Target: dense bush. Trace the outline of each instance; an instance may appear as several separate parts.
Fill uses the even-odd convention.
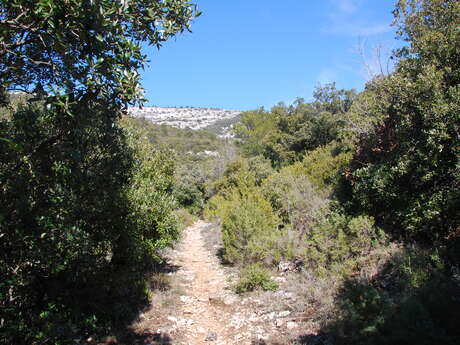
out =
[[[199,215],[202,210],[204,205],[206,192],[204,182],[205,184],[206,180],[201,179],[196,170],[192,170],[187,174],[183,174],[178,180],[176,185],[174,189],[174,195],[180,205],[191,213],[195,215]]]
[[[235,125],[235,133],[240,142],[240,146],[244,155],[249,156],[262,155],[272,161],[273,166],[278,167],[290,164],[301,159],[305,153],[327,144],[343,136],[342,132],[347,123],[345,114],[351,107],[356,96],[355,91],[337,90],[335,84],[331,83],[316,89],[314,93],[314,101],[306,104],[303,99],[299,99],[292,105],[288,107],[282,103],[274,107],[268,112],[263,109],[243,113],[240,122]]]
[[[257,185],[261,185],[262,181],[271,175],[274,171],[271,164],[270,160],[262,156],[256,156],[248,158],[248,169],[252,172],[254,173],[256,186]]]
[[[42,326],[38,316],[52,305],[55,313],[62,313],[64,322],[67,314],[62,303],[52,299],[67,296],[64,286],[59,284],[59,279],[71,286],[78,285],[84,277],[105,265],[105,256],[113,250],[115,243],[127,228],[128,204],[123,191],[130,177],[131,151],[126,147],[122,133],[118,126],[113,126],[113,117],[105,115],[108,110],[79,107],[72,109],[73,117],[54,109],[44,110],[39,105],[19,109],[10,120],[0,123],[0,137],[8,139],[0,142],[1,213],[0,218],[2,240],[0,244],[0,267],[3,283],[1,288],[2,306],[1,310],[4,332],[19,342],[42,333],[35,334]],[[59,329],[59,323],[55,323],[55,330],[42,330],[48,337]]]
[[[274,213],[270,204],[263,196],[255,184],[255,175],[245,168],[243,161],[236,161],[228,167],[223,180],[219,182],[220,192],[210,200],[207,212],[208,216],[216,216],[220,218],[225,253],[224,258],[232,263],[249,263],[264,260],[268,262],[279,259],[275,244],[279,236],[278,219]]]
[[[266,269],[259,263],[256,263],[245,266],[240,273],[239,281],[236,286],[236,293],[243,293],[254,290],[258,288],[265,290],[277,290],[278,286],[271,278],[270,272]]]
[[[145,128],[135,126],[131,118],[123,118],[123,126],[126,132],[128,145],[133,149],[134,157],[134,164],[126,193],[130,212],[128,217],[131,233],[126,232],[120,237],[120,241],[124,240],[128,243],[121,243],[121,248],[117,248],[114,254],[116,258],[126,254],[132,260],[140,260],[144,257],[149,258],[155,257],[159,250],[171,244],[178,236],[178,223],[173,211],[178,205],[172,193],[174,185],[174,157],[169,150],[155,148],[148,140]],[[133,253],[139,253],[137,258]]]
[[[303,171],[305,175],[317,189],[326,192],[332,192],[341,179],[352,157],[352,152],[348,151],[341,151],[339,145],[335,142],[331,142],[330,144],[316,148],[316,149],[307,153],[302,160]]]
[[[374,222],[372,218],[366,216],[350,217],[340,211],[331,210],[327,212],[314,223],[305,238],[306,243],[305,258],[307,267],[321,275],[331,272],[343,274],[348,274],[352,272],[356,263],[355,260],[361,256],[369,254],[371,250],[378,247],[384,243],[384,235],[379,229],[374,226]]]
[[[133,313],[148,297],[143,274],[148,262],[139,259],[151,259],[155,249],[169,241],[173,232],[173,218],[169,217],[171,171],[170,162],[163,153],[154,152],[152,157],[140,146],[128,146],[126,134],[120,127],[118,121],[128,106],[142,100],[138,69],[144,66],[145,58],[141,52],[141,41],[158,46],[167,39],[189,28],[190,21],[197,13],[193,5],[186,1],[160,2],[131,1],[127,4],[115,1],[48,1],[0,0],[1,31],[0,36],[0,166],[0,342],[6,344],[68,344],[93,332],[96,327],[108,327],[116,321],[129,321]],[[27,106],[18,106],[9,95],[12,90],[20,90],[27,94]],[[152,203],[158,203],[158,208],[152,207]]]
[[[269,261],[280,259],[275,251],[275,245],[279,235],[277,224],[277,218],[273,213],[270,204],[264,199],[260,193],[253,191],[241,195],[238,193],[232,194],[224,204],[221,213],[221,219],[225,257],[229,261],[234,263],[253,262],[263,260]]]
[[[298,237],[301,238],[308,230],[310,225],[316,218],[318,211],[327,205],[327,200],[323,194],[317,191],[308,178],[304,173],[303,167],[299,163],[283,168],[278,172],[273,174],[264,181],[262,186],[262,190],[265,196],[270,202],[272,206],[286,223],[291,224],[294,229],[298,232]]]
[[[394,234],[402,238],[421,240],[428,244],[435,242],[458,242],[460,197],[459,190],[460,172],[458,163],[460,155],[459,149],[460,77],[458,73],[459,38],[458,23],[460,19],[460,4],[455,1],[408,1],[400,2],[395,13],[401,36],[411,44],[399,51],[400,60],[397,65],[395,73],[382,80],[377,86],[380,92],[387,95],[370,104],[371,111],[382,114],[383,119],[372,131],[361,138],[348,175],[356,206],[375,217],[377,221]]]
[[[359,278],[348,278],[344,283],[337,297],[337,313],[340,317],[338,322],[331,326],[338,335],[338,344],[438,344],[456,344],[460,338],[458,324],[460,303],[456,297],[460,288],[458,278],[451,279],[438,255],[415,248],[405,248],[394,252],[370,279]]]

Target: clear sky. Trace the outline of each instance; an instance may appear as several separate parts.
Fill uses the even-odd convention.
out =
[[[269,108],[280,101],[290,103],[298,97],[310,100],[314,86],[334,81],[339,88],[354,88],[361,91],[370,74],[364,66],[369,66],[372,73],[377,71],[375,47],[382,46],[382,67],[386,68],[388,53],[399,44],[395,39],[394,27],[390,27],[395,0],[195,0],[203,14],[193,22],[192,33],[183,34],[165,44],[160,50],[152,47],[144,49],[150,60],[149,66],[142,72],[143,84],[149,102],[145,105],[210,107],[245,110],[254,109],[262,106]]]

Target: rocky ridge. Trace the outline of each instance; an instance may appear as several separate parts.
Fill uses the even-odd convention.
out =
[[[132,107],[128,110],[132,116],[144,118],[156,124],[164,124],[183,129],[187,128],[195,130],[206,129],[212,129],[217,134],[222,137],[226,137],[230,136],[230,131],[232,123],[236,121],[241,113],[241,111],[212,108],[175,107]]]

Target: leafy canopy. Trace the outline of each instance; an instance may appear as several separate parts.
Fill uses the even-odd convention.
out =
[[[401,1],[396,6],[395,15],[400,37],[410,43],[404,48],[399,50],[397,54],[400,58],[394,74],[380,81],[376,87],[388,96],[376,100],[371,105],[371,112],[380,112],[383,120],[376,125],[374,131],[362,137],[348,176],[353,187],[354,197],[359,206],[399,236],[422,239],[429,243],[433,241],[458,240],[460,223],[459,213],[460,201],[459,189],[460,175],[459,165],[460,151],[459,141],[460,135],[460,32],[458,24],[460,20],[460,5],[459,1],[439,0]]]
[[[132,139],[143,134],[121,128],[118,121],[126,106],[142,100],[138,69],[144,66],[146,58],[141,51],[141,41],[160,46],[163,41],[189,28],[192,18],[199,14],[194,5],[185,0],[0,0],[0,277],[0,343],[11,344],[53,343],[68,344],[95,327],[118,318],[126,319],[147,296],[142,264],[177,235],[175,219],[171,212],[175,204],[172,196],[173,164],[168,153],[154,150],[143,137],[135,144]],[[9,93],[19,89],[27,94],[21,106]],[[109,303],[112,297],[118,303]]]
[[[140,77],[137,71],[144,66],[147,57],[142,54],[140,41],[160,47],[163,42],[178,33],[188,30],[193,17],[200,14],[194,5],[184,0],[40,0],[0,0],[0,86],[3,91],[17,89],[28,91],[45,92],[51,96],[70,95],[66,102],[81,100],[85,98],[101,98],[117,106],[132,102],[142,96],[142,91],[139,86]]]

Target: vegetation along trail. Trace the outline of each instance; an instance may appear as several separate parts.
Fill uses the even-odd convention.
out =
[[[0,345],[413,345],[460,345],[460,0],[395,0],[393,28],[399,42],[391,57],[393,69],[372,77],[360,91],[338,88],[335,82],[316,86],[310,102],[298,97],[292,104],[280,102],[269,110],[263,107],[243,112],[209,108],[171,107],[132,110],[145,101],[140,72],[149,61],[143,52],[147,45],[158,48],[176,35],[189,32],[200,11],[191,0],[65,0],[0,0]],[[187,69],[173,68],[173,74],[191,79]],[[251,7],[256,12],[268,6],[262,1]],[[290,53],[279,65],[292,64]],[[262,101],[245,99],[244,103],[256,104]],[[206,94],[207,102],[220,103]],[[270,71],[271,80],[277,80],[275,71]]]

